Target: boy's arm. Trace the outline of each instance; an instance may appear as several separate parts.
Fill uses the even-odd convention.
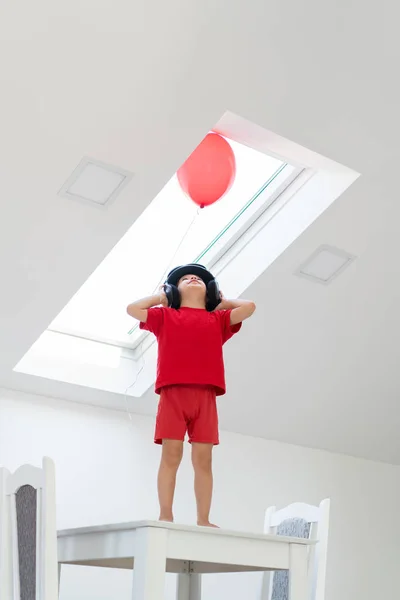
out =
[[[164,306],[168,306],[168,301],[164,291],[160,289],[160,293],[139,300],[128,305],[127,309],[127,313],[132,317],[140,321],[141,322],[146,323],[148,314],[148,309],[160,305]]]
[[[235,300],[231,300],[225,299],[221,293],[221,303],[217,306],[216,310],[231,310],[230,321],[230,325],[235,325],[241,322],[250,317],[255,312],[256,306],[253,301],[239,299]]]

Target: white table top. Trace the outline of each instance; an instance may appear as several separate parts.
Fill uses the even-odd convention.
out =
[[[276,542],[306,545],[313,545],[317,541],[302,538],[268,535],[261,533],[237,531],[220,528],[203,527],[158,521],[143,520],[139,521],[99,525],[62,530],[58,531],[58,538],[95,533],[127,531],[143,528],[158,528],[182,532],[199,533],[208,535],[250,539],[257,540],[265,540],[270,539]]]
[[[58,532],[58,544],[59,562],[63,563],[132,569],[135,558],[140,549],[137,544],[138,536],[147,532],[158,539],[169,539],[166,545],[167,571],[177,573],[185,572],[188,562],[195,563],[195,570],[203,573],[248,571],[289,568],[290,560],[290,548],[303,548],[315,544],[315,540],[205,527],[187,525],[156,521],[138,521],[134,522],[107,524],[63,530]]]
[[[58,564],[69,564],[127,569],[134,570],[133,589],[135,597],[150,600],[163,597],[165,572],[178,574],[178,595],[179,599],[200,598],[199,594],[191,595],[191,585],[201,580],[193,579],[204,574],[289,569],[291,573],[291,600],[306,600],[308,546],[315,544],[315,540],[205,527],[194,526],[156,521],[138,521],[73,528],[58,532]]]

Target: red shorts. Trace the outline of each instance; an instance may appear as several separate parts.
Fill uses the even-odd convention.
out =
[[[216,393],[215,388],[207,386],[185,385],[164,386],[161,391],[156,421],[155,436],[155,444],[161,444],[164,439],[179,440],[184,440],[187,431],[190,443],[208,443],[216,445],[219,443],[218,428],[218,419],[216,403]]]

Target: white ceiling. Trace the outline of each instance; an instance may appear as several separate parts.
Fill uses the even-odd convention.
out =
[[[398,258],[400,253],[398,188],[400,91],[396,76],[400,51],[395,2],[377,6],[360,1],[326,3],[310,0],[269,3],[259,0],[227,3],[222,0],[136,3],[126,0],[72,0],[68,2],[4,3],[0,25],[2,88],[0,99],[0,185],[2,216],[0,224],[0,385],[85,402],[121,407],[121,397],[14,373],[13,367],[125,232],[214,123],[228,110],[362,173],[358,181],[264,273],[246,294],[258,303],[257,313],[226,351],[229,394],[221,402],[221,427],[236,431],[400,464],[398,346],[400,336]],[[84,155],[134,172],[133,180],[107,212],[57,196],[57,192]],[[327,288],[293,276],[293,272],[321,243],[339,247],[359,258]],[[132,410],[153,414],[157,399],[150,393],[144,399],[130,400]],[[132,256],[132,276],[138,259]]]

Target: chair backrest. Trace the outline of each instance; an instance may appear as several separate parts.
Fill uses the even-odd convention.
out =
[[[324,499],[318,507],[302,503],[294,503],[280,510],[273,507],[268,508],[265,515],[264,533],[300,537],[317,540],[317,544],[309,547],[308,553],[308,596],[309,600],[324,600],[325,592],[326,567],[329,525],[330,499]],[[284,600],[288,597],[289,577],[286,571],[267,573],[263,576],[262,600]]]
[[[57,600],[58,596],[57,533],[56,527],[55,471],[53,462],[48,458],[44,458],[42,468],[24,465],[12,474],[6,468],[0,468],[0,600]]]

